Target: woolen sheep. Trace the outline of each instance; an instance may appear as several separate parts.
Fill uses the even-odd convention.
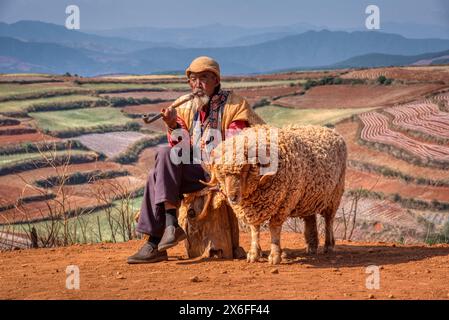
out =
[[[333,221],[344,191],[347,151],[346,145],[342,136],[332,129],[318,126],[292,126],[279,129],[264,125],[258,125],[244,130],[238,134],[222,142],[215,148],[209,161],[204,167],[211,173],[211,180],[206,184],[210,186],[218,185],[237,217],[250,226],[251,232],[251,247],[247,255],[247,262],[254,262],[259,260],[261,252],[259,241],[260,225],[268,220],[271,237],[271,250],[268,263],[275,264],[281,263],[281,253],[280,236],[282,225],[288,217],[302,217],[305,222],[305,237],[308,253],[316,253],[319,244],[316,215],[321,214],[325,220],[325,239],[324,252],[330,252],[334,249]],[[266,150],[271,157],[269,163],[262,161],[261,150]],[[278,168],[267,170],[276,161]]]

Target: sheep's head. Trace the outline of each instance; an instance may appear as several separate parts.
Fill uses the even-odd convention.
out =
[[[225,194],[230,205],[237,205],[241,204],[242,200],[251,196],[256,190],[256,189],[264,187],[271,179],[274,175],[274,173],[269,173],[262,175],[260,173],[260,164],[244,164],[235,169],[235,167],[230,170],[217,170],[217,179],[220,185],[221,190]]]
[[[246,163],[238,165],[214,164],[207,166],[208,169],[211,174],[211,180],[206,184],[211,187],[217,186],[221,192],[225,195],[230,205],[239,205],[243,199],[247,198],[258,188],[262,188],[270,182],[275,174],[274,172],[270,172],[260,175],[262,165],[258,164],[252,164]]]
[[[232,205],[240,204],[242,200],[248,197],[257,189],[266,185],[272,180],[276,172],[269,171],[270,167],[264,163],[272,161],[275,156],[277,161],[278,152],[276,146],[273,148],[272,139],[269,126],[256,126],[244,130],[238,134],[229,138],[222,142],[212,151],[208,160],[203,163],[203,168],[210,173],[211,179],[207,185],[210,186],[218,186],[221,192],[225,194],[229,203]]]

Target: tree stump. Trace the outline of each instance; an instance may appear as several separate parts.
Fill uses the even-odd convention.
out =
[[[246,257],[246,253],[239,245],[239,226],[237,218],[232,210],[227,204],[223,196],[216,191],[212,191],[206,188],[198,192],[186,194],[179,209],[179,220],[180,224],[187,233],[187,239],[185,242],[187,253],[189,258],[203,257],[208,258],[213,257],[227,259],[237,258],[238,259]],[[206,200],[209,192],[213,192],[209,205]],[[207,209],[200,215],[205,205],[207,205]]]

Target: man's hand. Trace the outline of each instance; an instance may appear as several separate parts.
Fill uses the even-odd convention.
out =
[[[164,121],[169,128],[174,129],[177,127],[177,121],[176,123],[177,116],[177,112],[175,108],[170,108],[170,107],[166,109],[165,108],[161,110],[161,113],[163,121]]]

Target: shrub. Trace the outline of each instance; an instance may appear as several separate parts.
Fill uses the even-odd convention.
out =
[[[75,149],[80,150],[84,150],[88,151],[89,149],[85,146],[78,140],[66,140],[68,141],[46,142],[37,142],[39,143],[28,142],[16,145],[5,146],[0,148],[0,155],[10,155],[20,153],[45,152],[50,151],[74,150]]]
[[[378,77],[376,81],[377,81],[378,84],[385,85],[391,85],[393,80],[393,79],[385,77],[386,76],[382,75]]]
[[[62,184],[67,185],[71,185],[84,184],[100,179],[109,179],[131,175],[127,170],[113,170],[107,171],[95,170],[87,172],[76,172],[67,176],[68,177],[53,176],[43,179],[35,181],[36,185],[43,188],[49,188],[56,187]],[[65,180],[62,182],[63,178]]]

